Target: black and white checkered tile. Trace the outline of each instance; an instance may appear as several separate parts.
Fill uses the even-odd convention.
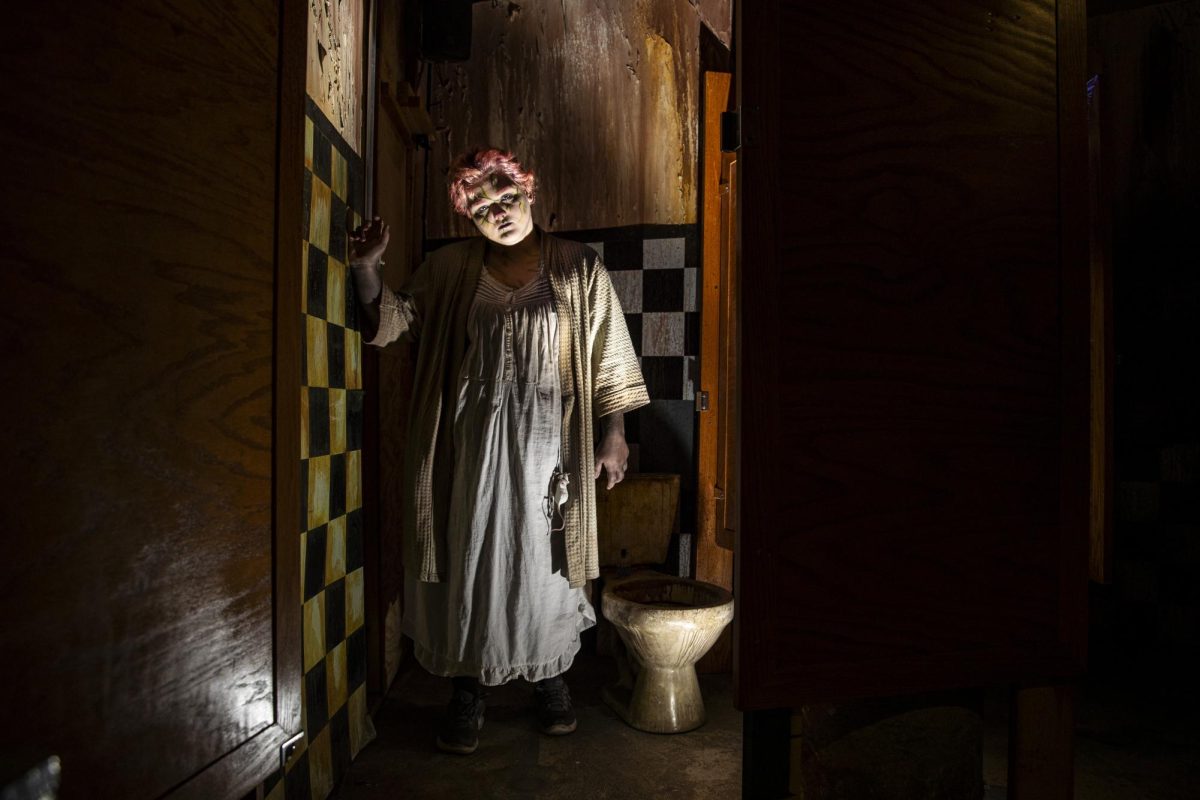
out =
[[[695,226],[637,226],[629,228],[587,232],[587,243],[599,252],[609,272],[622,306],[634,345],[640,357],[651,398],[655,400],[694,400],[699,338],[697,244]]]
[[[364,164],[310,99],[306,110],[304,180],[301,201],[304,205],[302,304],[306,345],[302,371],[300,437],[301,596],[297,599],[302,605],[302,721],[306,736],[288,765],[269,776],[256,793],[267,800],[321,800],[330,795],[355,755],[372,736],[366,701],[367,654],[361,450],[365,393],[362,385],[361,338],[358,332],[357,307],[347,278],[345,220],[347,207],[362,213]]]

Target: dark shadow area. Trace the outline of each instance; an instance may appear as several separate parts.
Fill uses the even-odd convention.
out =
[[[1092,678],[1077,688],[1075,739],[1075,799],[1084,800],[1184,800],[1195,797],[1200,775],[1200,735],[1193,722],[1195,716],[1180,705],[1176,688],[1158,687],[1148,683],[1132,684]],[[988,692],[984,710],[984,746],[983,753],[985,800],[1002,800],[1007,797],[1009,699],[1007,689]]]

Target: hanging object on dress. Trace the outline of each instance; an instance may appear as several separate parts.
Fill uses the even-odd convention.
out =
[[[560,461],[551,477],[549,494],[546,498],[546,515],[550,525],[551,534],[565,529],[565,516],[563,510],[569,498],[569,474],[562,471],[561,463]],[[561,524],[555,526],[555,515],[559,519]]]

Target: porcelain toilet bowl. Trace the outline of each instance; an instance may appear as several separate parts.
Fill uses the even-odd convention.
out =
[[[625,658],[618,657],[620,681],[604,690],[604,700],[633,728],[656,733],[681,733],[696,728],[705,722],[705,712],[694,665],[709,650],[733,617],[734,607],[732,594],[721,587],[704,582],[653,573],[644,573],[613,581],[606,585],[601,597],[602,614],[612,622],[626,648]]]

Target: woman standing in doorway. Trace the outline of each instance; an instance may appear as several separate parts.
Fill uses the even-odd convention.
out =
[[[605,473],[609,489],[624,478],[629,451],[624,436],[624,413],[648,403],[648,395],[618,300],[604,265],[590,247],[549,235],[533,224],[534,175],[501,149],[477,148],[457,157],[449,172],[450,201],[457,212],[470,218],[482,236],[443,247],[429,256],[398,292],[384,286],[378,270],[388,241],[388,226],[378,218],[350,233],[350,266],[357,296],[365,312],[364,340],[381,347],[397,340],[414,341],[418,351],[404,475],[406,500],[404,633],[413,638],[416,658],[431,673],[452,677],[453,695],[436,737],[440,750],[473,753],[483,721],[485,687],[520,678],[533,682],[541,731],[555,736],[576,730],[576,718],[563,677],[579,649],[579,633],[595,624],[595,613],[582,586],[598,574],[594,481]],[[593,420],[600,421],[603,433],[594,448]]]

